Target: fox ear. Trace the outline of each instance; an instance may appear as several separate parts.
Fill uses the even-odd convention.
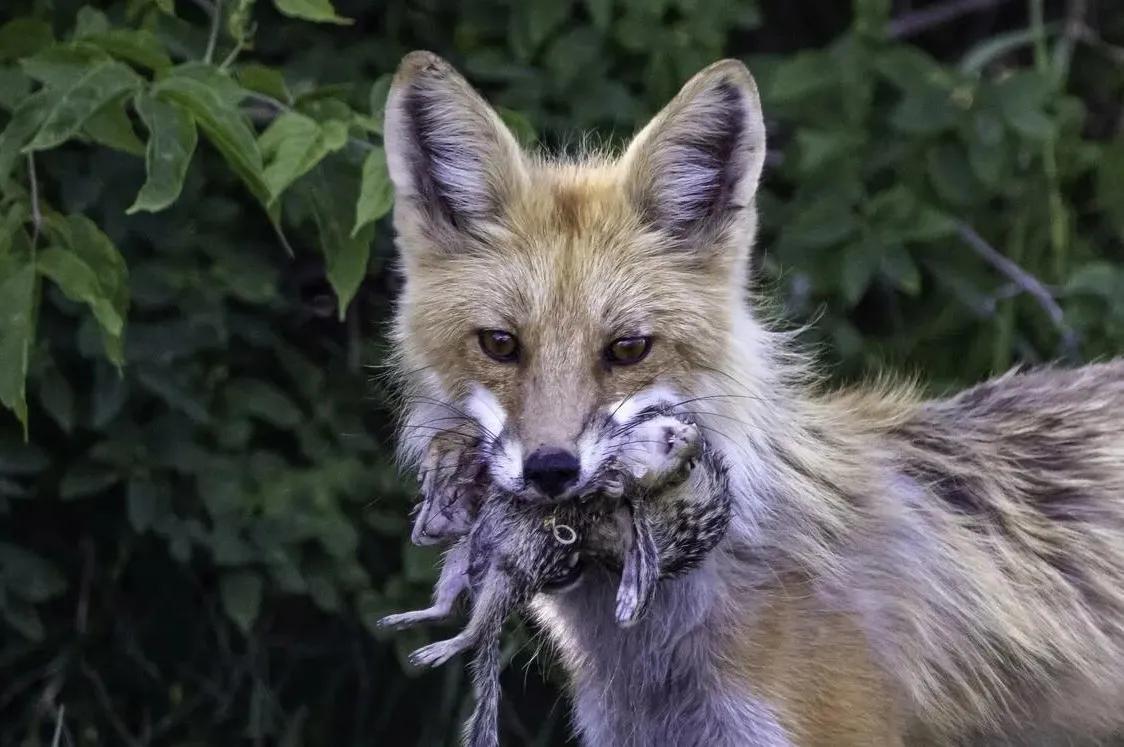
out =
[[[688,81],[674,99],[634,138],[623,157],[629,193],[646,221],[684,243],[695,243],[713,239],[730,225],[747,225],[743,219],[748,216],[748,230],[753,231],[754,217],[751,207],[763,165],[765,153],[765,130],[758,93],[752,76],[740,61],[729,59],[712,64]]]
[[[493,110],[447,62],[430,52],[414,51],[402,59],[388,95],[384,124],[388,169],[396,191],[396,220],[420,221],[422,229],[471,231],[475,223],[495,215],[526,179],[525,159],[514,137]]]

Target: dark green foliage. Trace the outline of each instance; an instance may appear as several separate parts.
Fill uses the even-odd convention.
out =
[[[705,0],[337,0],[223,0],[212,22],[213,0],[108,0],[93,7],[66,0],[15,0],[0,29],[0,502],[0,744],[50,744],[60,724],[60,744],[448,744],[457,734],[468,691],[459,666],[416,677],[402,663],[428,631],[381,638],[371,623],[388,610],[419,607],[432,582],[436,555],[407,545],[406,516],[415,487],[393,464],[393,399],[379,379],[394,281],[388,212],[392,203],[380,133],[389,75],[404,52],[425,47],[445,55],[485,91],[523,142],[573,150],[586,132],[611,148],[661,105],[691,73],[723,55],[745,58],[757,77],[768,117],[770,145],[756,263],[760,289],[787,324],[815,321],[806,337],[844,379],[884,366],[918,371],[938,389],[972,381],[1017,362],[1104,357],[1124,348],[1124,141],[1120,137],[1124,11],[1104,7],[1083,26],[1016,0],[900,41],[886,31],[910,27],[886,0],[842,4]],[[511,649],[504,728],[512,744],[561,743],[567,731],[558,679],[534,644]]]

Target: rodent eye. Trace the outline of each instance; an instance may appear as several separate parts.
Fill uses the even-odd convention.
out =
[[[485,354],[497,361],[506,363],[517,361],[519,354],[519,342],[516,336],[503,330],[485,329],[478,332],[478,340],[481,348]]]
[[[629,365],[637,363],[644,359],[650,351],[652,338],[647,336],[632,336],[619,338],[611,342],[604,351],[607,361],[615,365]]]

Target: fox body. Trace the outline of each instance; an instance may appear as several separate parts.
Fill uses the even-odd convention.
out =
[[[454,465],[444,472],[480,480],[528,503],[570,502],[596,480],[607,445],[592,415],[613,402],[625,410],[653,392],[672,391],[726,466],[732,504],[728,531],[692,572],[659,583],[647,613],[632,628],[615,625],[617,576],[591,567],[573,589],[534,597],[533,606],[571,674],[575,728],[588,745],[896,744],[928,739],[941,743],[1048,733],[1101,737],[1124,722],[1124,361],[1006,375],[944,400],[926,401],[911,388],[881,384],[852,391],[826,391],[788,338],[759,321],[749,297],[749,252],[756,226],[754,196],[766,152],[763,120],[753,78],[737,61],[721,61],[698,74],[616,157],[595,154],[558,162],[524,153],[489,106],[446,63],[426,52],[405,57],[388,96],[385,133],[404,283],[393,334],[404,385],[402,455],[410,463]],[[473,427],[496,436],[478,460],[463,460],[462,434]],[[449,484],[435,479],[422,486],[432,495]]]

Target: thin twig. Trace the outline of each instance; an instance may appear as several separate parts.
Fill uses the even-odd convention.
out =
[[[245,47],[245,40],[239,39],[231,51],[219,65],[220,70],[227,70],[233,63],[241,52]]]
[[[1046,313],[1058,331],[1061,338],[1063,351],[1068,355],[1076,354],[1078,347],[1076,334],[1065,320],[1063,311],[1045,285],[1034,276],[994,248],[970,226],[965,223],[957,223],[957,233],[970,248],[1003,274],[1024,292],[1030,295]]]
[[[52,747],[60,747],[63,730],[63,723],[65,712],[65,704],[63,704],[58,707],[56,714],[56,719],[55,728],[52,739],[51,744]]]
[[[211,24],[210,33],[203,61],[208,64],[212,63],[213,58],[217,44],[222,18],[222,0],[215,0],[211,13]]]
[[[1118,46],[1105,41],[1095,30],[1083,22],[1077,30],[1077,40],[1086,44],[1107,57],[1116,64],[1124,65],[1124,47]]]
[[[36,168],[33,153],[28,153],[27,158],[29,183],[32,217],[33,226],[32,245],[32,251],[37,246],[41,231],[43,220],[40,203],[40,198]]]
[[[947,2],[920,9],[903,15],[890,21],[887,32],[890,38],[899,39],[915,35],[945,24],[965,15],[995,7],[1004,3],[1008,0],[952,0]]]

